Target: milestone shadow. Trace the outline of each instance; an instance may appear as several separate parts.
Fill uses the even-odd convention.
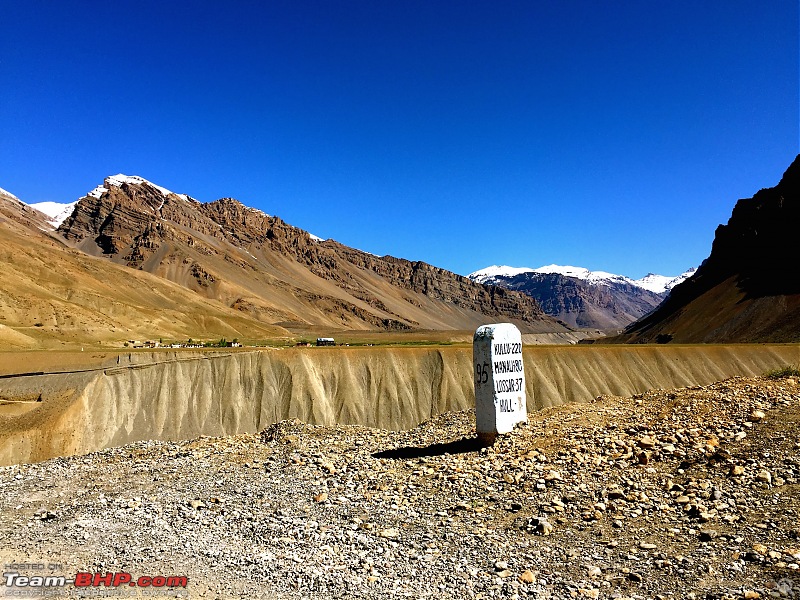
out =
[[[490,445],[476,437],[465,438],[446,443],[438,443],[423,447],[409,446],[378,452],[372,454],[372,458],[403,459],[410,459],[434,456],[440,456],[444,454],[461,454],[478,451],[481,449]]]

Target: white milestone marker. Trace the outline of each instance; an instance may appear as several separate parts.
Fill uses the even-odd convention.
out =
[[[476,425],[478,437],[487,442],[493,442],[497,434],[511,432],[517,423],[527,421],[526,397],[521,335],[517,327],[509,323],[499,323],[479,327],[474,334],[473,357],[475,368]]]

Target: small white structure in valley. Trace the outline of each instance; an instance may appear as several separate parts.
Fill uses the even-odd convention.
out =
[[[492,443],[497,435],[510,432],[518,422],[527,422],[527,413],[524,368],[523,362],[521,334],[517,327],[509,322],[480,326],[475,332],[473,346],[473,360],[475,367],[476,426],[478,437],[485,442]]]

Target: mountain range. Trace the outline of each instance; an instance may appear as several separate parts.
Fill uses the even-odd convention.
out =
[[[553,264],[534,269],[523,267],[491,266],[470,274],[469,278],[476,282],[494,285],[525,293],[534,298],[546,313],[574,327],[607,330],[620,330],[655,309],[664,299],[672,288],[692,275],[696,269],[690,269],[678,276],[664,276],[651,273],[639,280],[602,271],[591,271],[583,267],[563,266]]]
[[[228,197],[203,204],[185,194],[177,194],[137,176],[113,175],[76,202],[27,204],[0,188],[0,288],[0,344],[4,347],[56,347],[74,342],[118,343],[131,337],[289,339],[322,331],[471,330],[488,321],[514,321],[524,332],[574,336],[573,328],[618,329],[636,320],[608,342],[794,342],[800,340],[800,279],[796,274],[800,249],[794,239],[800,223],[800,155],[775,186],[738,201],[727,224],[718,226],[711,253],[698,269],[673,277],[651,274],[639,280],[581,268],[553,265],[537,268],[490,267],[464,277],[430,265],[387,256],[379,257],[311,234]]]
[[[0,274],[0,285],[9,292],[0,301],[0,342],[29,348],[46,339],[65,342],[89,339],[115,343],[132,337],[193,337],[288,338],[321,330],[471,330],[488,321],[513,321],[525,332],[569,333],[568,327],[545,314],[532,298],[522,293],[482,284],[429,264],[388,256],[380,257],[320,238],[228,197],[204,204],[185,194],[176,194],[139,176],[113,175],[77,201],[66,205],[50,203],[28,206],[7,191],[0,192],[0,254],[6,267]]]

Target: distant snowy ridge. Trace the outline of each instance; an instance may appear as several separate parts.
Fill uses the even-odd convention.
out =
[[[13,194],[0,187],[0,195],[4,195],[21,204],[29,206],[42,213],[49,218],[47,220],[55,229],[71,214],[74,207],[77,202],[67,204],[47,201],[29,204],[24,202]]]
[[[591,271],[583,267],[565,266],[551,264],[535,269],[534,272],[547,274],[552,273],[584,280],[588,282],[600,285],[607,285],[611,282],[635,284],[633,280],[624,276],[614,274],[602,271]]]
[[[659,294],[665,293],[692,275],[696,269],[690,269],[678,276],[664,276],[651,273],[640,279],[636,280],[624,276],[602,271],[591,271],[583,267],[565,266],[552,264],[534,269],[494,265],[471,273],[467,276],[474,281],[486,284],[493,284],[497,278],[504,277],[508,278],[527,273],[557,274],[583,280],[594,285],[629,284]]]
[[[490,283],[495,277],[512,277],[529,272],[534,272],[534,269],[523,267],[520,268],[507,266],[494,265],[474,272],[468,275],[468,278],[479,283]]]
[[[673,277],[666,276],[650,273],[643,278],[633,282],[638,286],[656,293],[662,293],[670,290],[690,277],[695,273],[696,268],[691,268],[680,275]]]
[[[29,206],[43,213],[48,217],[48,221],[54,228],[58,228],[64,220],[66,220],[72,213],[77,201],[70,203],[61,203],[46,201],[29,204]]]

